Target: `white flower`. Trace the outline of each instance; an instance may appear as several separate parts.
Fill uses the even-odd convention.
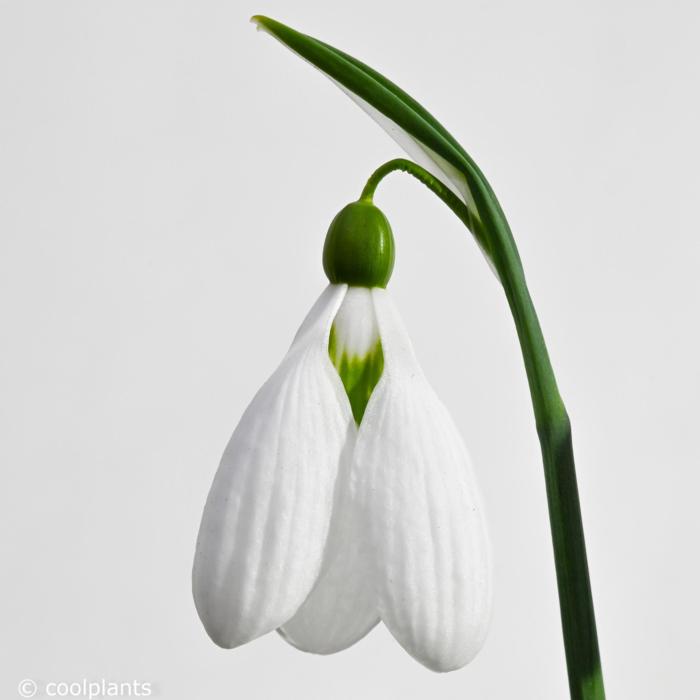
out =
[[[449,414],[425,379],[399,316],[386,289],[329,284],[309,313],[281,365],[257,394],[243,416],[226,449],[205,506],[194,563],[193,588],[197,610],[209,635],[218,645],[231,649],[277,628],[285,639],[302,650],[325,654],[340,651],[364,637],[381,619],[398,641],[414,658],[433,670],[446,671],[461,667],[471,660],[483,644],[490,615],[491,593],[490,555],[480,499],[465,447]],[[363,369],[378,352],[384,366],[358,423],[337,367],[343,358]],[[332,326],[334,359],[328,354]]]

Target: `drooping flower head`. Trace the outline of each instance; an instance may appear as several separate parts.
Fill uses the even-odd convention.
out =
[[[483,645],[490,615],[491,579],[489,549],[480,498],[466,450],[454,422],[425,379],[401,319],[386,289],[394,264],[394,239],[387,219],[370,201],[361,200],[345,207],[332,222],[324,245],[323,266],[330,282],[305,318],[284,360],[248,406],[223,455],[204,510],[193,568],[193,590],[198,613],[212,640],[229,649],[276,629],[286,640],[302,650],[326,654],[346,649],[364,636],[381,620],[409,654],[434,671],[449,671],[466,665]]]

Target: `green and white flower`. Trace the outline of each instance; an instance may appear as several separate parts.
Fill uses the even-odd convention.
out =
[[[466,449],[453,420],[424,377],[403,324],[386,288],[393,264],[393,238],[383,215],[372,205],[362,201],[344,209],[331,226],[324,251],[324,266],[331,281],[304,320],[284,360],[248,406],[226,449],[205,506],[193,569],[194,598],[201,620],[214,642],[229,649],[276,629],[293,645],[305,651],[327,654],[346,649],[364,636],[381,620],[410,655],[433,670],[446,671],[462,667],[474,657],[484,643],[491,607],[490,555],[481,502]]]

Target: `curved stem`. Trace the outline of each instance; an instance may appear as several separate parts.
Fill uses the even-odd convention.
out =
[[[495,198],[480,189],[486,185],[479,181],[472,191],[479,217],[473,216],[463,201],[443,183],[419,165],[405,159],[395,159],[381,166],[370,177],[361,195],[362,199],[371,200],[380,181],[391,172],[404,171],[418,179],[440,198],[463,222],[473,234],[496,269],[513,316],[525,365],[542,453],[569,683],[571,700],[604,700],[605,696],[575,469],[570,421],[558,389],[540,325],[526,282],[518,252],[502,211],[493,209]]]
[[[371,201],[379,182],[390,173],[398,171],[405,172],[417,179],[427,187],[443,201],[473,234],[482,248],[490,259],[489,243],[482,224],[472,213],[461,198],[456,195],[450,188],[421,166],[407,159],[399,158],[387,162],[375,170],[368,180],[359,199]]]

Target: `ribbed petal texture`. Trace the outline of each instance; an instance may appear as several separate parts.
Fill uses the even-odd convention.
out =
[[[193,592],[199,616],[213,641],[224,647],[235,647],[280,626],[293,616],[311,590],[319,574],[333,506],[335,481],[342,453],[356,429],[343,387],[329,358],[327,349],[331,323],[347,289],[342,285],[330,285],[321,296],[300,329],[284,361],[251,402],[227,446],[204,509],[193,570]]]
[[[361,519],[353,486],[350,481],[349,467],[353,454],[354,440],[346,452],[336,486],[336,496],[330,532],[320,577],[311,593],[297,613],[280,631],[285,639],[301,650],[324,654],[334,653],[349,647],[367,634],[379,621],[376,596],[370,569],[371,557],[365,523]]]
[[[490,616],[491,596],[490,553],[480,500],[467,452],[451,418],[423,376],[399,317],[385,290],[375,289],[373,295],[385,360],[384,373],[369,402],[358,436],[353,472],[364,507],[374,559],[374,576],[381,618],[402,646],[421,663],[436,671],[449,671],[465,665],[476,655],[484,641]]]

